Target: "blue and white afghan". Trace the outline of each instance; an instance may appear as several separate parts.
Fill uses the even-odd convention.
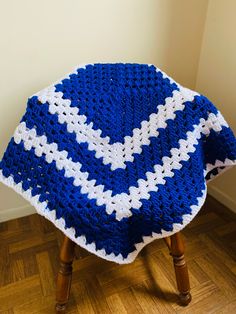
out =
[[[231,130],[221,114],[207,98],[177,83],[152,64],[93,64],[82,66],[62,80],[32,96],[28,101],[27,109],[8,146],[0,164],[0,181],[11,187],[31,203],[39,213],[52,222],[76,243],[99,256],[118,263],[128,263],[133,261],[141,249],[149,242],[175,233],[185,227],[195,216],[203,204],[206,197],[206,182],[216,176],[226,168],[236,164],[236,140]]]

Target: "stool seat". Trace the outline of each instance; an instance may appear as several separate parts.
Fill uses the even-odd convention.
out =
[[[29,98],[26,111],[10,142],[0,163],[0,180],[12,188],[35,206],[37,212],[51,221],[71,240],[91,252],[105,259],[119,263],[131,263],[144,246],[155,239],[171,236],[185,227],[196,215],[205,201],[207,188],[206,183],[226,169],[236,164],[236,140],[231,130],[221,114],[206,97],[182,86],[153,65],[137,64],[84,64],[67,76]]]

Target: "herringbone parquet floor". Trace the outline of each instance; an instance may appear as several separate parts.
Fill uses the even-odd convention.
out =
[[[207,202],[201,213],[183,232],[186,248],[186,257],[189,269],[193,300],[188,307],[182,307],[178,305],[172,261],[163,240],[155,241],[144,249],[134,263],[120,266],[111,262],[107,262],[77,247],[75,259],[71,297],[68,307],[68,314],[92,314],[96,313],[107,314],[159,313],[163,314],[168,313],[197,313],[201,314],[210,313],[218,314],[223,313],[230,314],[236,313],[236,220],[235,216],[209,196]],[[55,279],[58,266],[58,260],[59,246],[62,239],[61,233],[55,229],[53,225],[37,214],[0,224],[0,314],[33,314],[37,313],[54,314]]]

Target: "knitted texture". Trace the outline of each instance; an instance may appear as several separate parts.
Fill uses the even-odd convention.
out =
[[[195,216],[204,202],[206,195],[206,182],[236,163],[236,141],[234,135],[221,114],[206,97],[184,87],[177,83],[163,72],[150,64],[93,64],[82,66],[63,79],[29,98],[26,111],[10,142],[0,163],[0,181],[11,187],[34,205],[37,211],[51,221],[76,243],[103,258],[120,263],[128,263],[134,260],[140,250],[152,240],[173,234],[186,226]]]

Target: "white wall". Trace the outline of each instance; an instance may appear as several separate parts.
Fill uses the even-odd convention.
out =
[[[236,133],[236,50],[236,20],[235,16],[236,10],[236,0],[210,0],[209,4],[201,53],[200,58],[196,89],[205,94],[215,103]],[[209,186],[209,192],[219,200],[236,212],[236,168],[233,168],[212,182]]]
[[[24,111],[27,97],[56,80],[71,70],[79,63],[101,61],[124,61],[148,63],[154,63],[181,83],[191,88],[195,87],[197,70],[208,0],[92,0],[46,0],[33,0],[9,1],[0,0],[1,7],[0,16],[0,36],[1,40],[0,77],[1,92],[0,97],[0,155],[2,154],[16,126]],[[6,219],[26,214],[30,211],[26,202],[4,186],[0,184],[0,220]]]

